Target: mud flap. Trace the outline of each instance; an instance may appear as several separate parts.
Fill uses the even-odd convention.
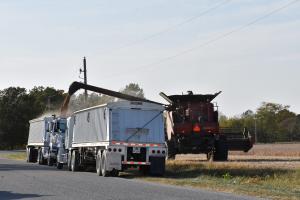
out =
[[[150,173],[151,175],[155,175],[162,176],[164,174],[165,170],[165,157],[149,157],[149,160],[151,164],[150,167]]]
[[[121,156],[120,154],[114,153],[107,153],[106,156],[106,161],[107,165],[106,170],[111,171],[114,169],[116,170],[120,170],[122,169]]]

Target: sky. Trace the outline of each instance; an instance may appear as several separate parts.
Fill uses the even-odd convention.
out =
[[[291,111],[300,113],[300,11],[300,1],[280,0],[155,0],[148,1],[132,0],[125,1],[119,0],[106,1],[102,0],[75,1],[77,0],[43,0],[0,0],[0,90],[14,85],[30,89],[36,86],[49,86],[67,90],[72,81],[82,81],[79,77],[79,69],[82,65],[82,57],[87,57],[88,84],[118,91],[130,82],[138,83],[143,89],[148,99],[166,103],[158,94],[162,91],[169,95],[184,93],[189,90],[199,94],[222,92],[215,100],[218,104],[221,112],[228,116],[238,115],[250,109],[255,111],[263,102],[272,102],[290,106]]]

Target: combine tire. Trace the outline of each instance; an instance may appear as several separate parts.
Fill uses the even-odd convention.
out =
[[[171,140],[166,142],[167,150],[168,148],[167,153],[167,160],[174,160],[176,155],[176,152],[175,141],[172,137]]]
[[[223,137],[221,136],[218,141],[217,139],[215,142],[215,150],[213,154],[213,160],[216,161],[227,161],[228,159],[228,147],[226,137]]]
[[[79,153],[76,151],[72,151],[71,166],[71,171],[74,172],[79,170]]]

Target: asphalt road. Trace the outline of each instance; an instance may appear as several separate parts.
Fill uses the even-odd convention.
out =
[[[37,164],[28,163],[0,158],[0,200],[31,199],[54,199],[65,200],[70,199],[74,200],[81,199],[87,200],[91,199],[112,200],[126,199],[130,200],[141,199],[146,200],[150,199],[169,200],[182,200],[189,199],[212,200],[222,199],[231,200],[252,200],[256,198],[235,195],[224,193],[220,193],[201,190],[184,187],[170,186],[130,179],[123,178],[101,177],[92,172],[70,172],[66,170],[58,170],[54,167],[40,166]]]

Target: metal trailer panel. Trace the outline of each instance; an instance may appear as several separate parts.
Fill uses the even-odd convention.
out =
[[[147,143],[164,143],[164,131],[163,116],[162,114],[164,107],[160,105],[150,103],[140,102],[118,101],[120,102],[114,102],[90,108],[75,112],[73,116],[74,120],[73,134],[72,147],[85,146],[94,146],[97,144],[114,140],[117,141]],[[137,128],[142,128],[142,130],[136,133]]]
[[[123,108],[119,109],[112,109],[112,135],[111,140],[128,142],[141,143],[164,143],[164,133],[163,114],[161,110],[142,110],[144,109],[139,110],[127,108],[127,109]]]
[[[44,143],[44,139],[46,136],[46,130],[47,122],[51,120],[53,118],[51,117],[44,117],[46,118],[39,119],[35,119],[30,121],[30,125],[29,132],[28,141],[27,145],[43,145]]]
[[[108,115],[105,107],[95,107],[97,108],[83,110],[83,111],[75,113],[74,115],[73,142],[73,144],[91,143],[95,143],[99,142],[108,141],[107,126],[107,119]]]

